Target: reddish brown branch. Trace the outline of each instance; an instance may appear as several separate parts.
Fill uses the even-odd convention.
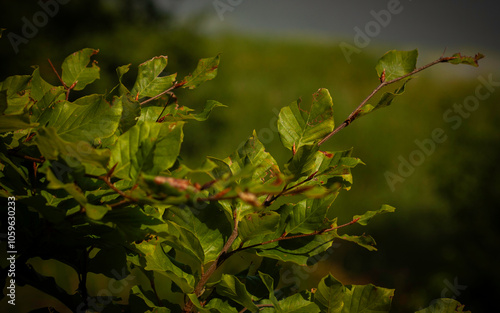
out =
[[[223,263],[218,261],[225,255],[236,239],[238,235],[238,218],[237,209],[233,213],[234,226],[233,230],[230,236],[217,257],[206,271],[202,275],[200,280],[196,286],[194,292],[197,297],[201,296],[203,293],[205,284],[207,283],[209,279],[218,267]],[[193,303],[189,300],[184,307],[183,312],[190,312],[193,307]]]
[[[304,180],[294,185],[295,186],[288,187],[285,185],[282,191],[279,193],[275,195],[269,195],[265,201],[264,200],[263,206],[269,206],[276,200],[280,197],[288,194],[293,193],[292,189],[296,188],[309,181],[313,179],[317,173],[319,171],[316,171]],[[306,188],[304,191],[307,190]]]
[[[50,59],[48,59],[48,61],[52,69],[56,75],[59,80],[66,89],[67,87],[66,85],[57,71],[54,66]]]
[[[241,247],[231,252],[231,254],[259,246],[265,245],[276,242],[280,241],[300,238],[318,235],[342,228],[353,224],[357,222],[360,218],[356,218],[349,222],[341,225],[329,228],[316,231],[306,234],[302,234],[291,236],[285,236],[288,234],[284,233],[281,237],[277,238],[264,242],[244,247]]]
[[[389,81],[385,81],[385,71],[383,76],[383,78],[378,86],[363,100],[353,112],[349,115],[347,119],[343,122],[335,129],[318,143],[318,147],[341,130],[346,127],[355,120],[360,112],[362,107],[378,92],[384,87],[404,79],[409,77],[419,72],[439,63],[446,62],[454,58],[455,57],[444,57],[442,56],[436,60],[419,68],[416,69],[409,73],[391,80]]]
[[[137,202],[138,200],[128,195],[119,189],[115,187],[111,180],[112,175],[118,164],[117,162],[111,169],[110,169],[106,175],[102,176],[98,176],[90,174],[85,174],[86,177],[97,179],[102,181],[118,194],[132,202]],[[115,204],[113,205],[119,205],[117,204],[119,203]]]

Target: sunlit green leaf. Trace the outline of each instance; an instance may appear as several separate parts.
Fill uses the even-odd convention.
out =
[[[84,141],[73,142],[69,142],[61,139],[56,132],[55,128],[51,127],[47,128],[43,127],[37,130],[37,135],[34,139],[34,141],[37,145],[42,155],[47,159],[56,160],[60,157],[73,159],[96,166],[103,168],[106,168],[110,157],[110,150],[99,150],[95,149],[88,143]]]
[[[239,236],[242,242],[247,244],[245,245],[251,245],[255,241],[260,241],[254,239],[262,239],[266,234],[274,233],[278,224],[281,216],[277,213],[272,211],[270,212],[252,213],[244,216],[240,222],[238,227],[239,231]]]
[[[363,116],[375,110],[375,109],[379,109],[391,105],[393,100],[398,96],[404,93],[406,84],[407,84],[410,79],[407,79],[403,84],[403,85],[398,88],[393,92],[385,92],[380,99],[378,103],[374,105],[368,104],[364,105],[360,110],[359,117]]]
[[[168,76],[160,76],[167,65],[168,58],[165,56],[157,56],[139,65],[137,80],[131,90],[131,94],[138,99],[146,97],[153,97],[157,95],[171,87],[176,78],[176,73]]]
[[[66,86],[70,87],[74,85],[73,90],[82,90],[89,84],[93,82],[100,77],[99,73],[100,69],[94,60],[89,68],[88,65],[91,61],[91,57],[99,52],[99,50],[85,48],[68,56],[63,62],[62,67],[62,79]]]
[[[288,106],[281,109],[278,120],[278,128],[281,140],[284,146],[289,149],[295,151],[305,145],[312,145],[318,142],[322,139],[334,129],[333,110],[333,104],[332,99],[327,89],[321,88],[313,96],[312,105],[308,108],[301,107],[300,101],[294,102]]]
[[[122,95],[119,99],[118,97],[114,99],[113,104],[114,106],[118,102],[120,102],[122,107],[122,112],[119,125],[119,129],[121,133],[124,133],[137,123],[141,114],[141,107],[138,101],[132,100],[126,95]]]
[[[193,73],[185,77],[183,81],[184,83],[183,88],[193,89],[197,87],[204,82],[212,79],[216,77],[219,64],[220,60],[220,54],[215,57],[200,59],[196,68]]]
[[[456,53],[452,55],[452,57],[447,58],[446,62],[453,64],[464,64],[471,65],[475,67],[479,67],[478,60],[484,58],[484,54],[478,53],[474,56],[462,56],[461,53]]]
[[[289,205],[280,212],[285,221],[286,225],[285,231],[290,234],[304,233],[303,234],[311,233],[315,231],[328,228],[331,226],[328,220],[326,219],[328,211],[336,196],[335,194],[327,196],[322,199],[306,199],[301,201],[295,205]]]
[[[166,254],[165,247],[162,247],[161,242],[157,239],[152,239],[148,241],[144,241],[139,244],[135,244],[136,248],[143,254],[146,261],[146,265],[143,269],[150,271],[154,271],[169,278],[181,288],[184,293],[191,293],[194,289],[195,279],[193,275],[187,272],[173,263],[170,257]]]
[[[280,301],[279,300],[280,312],[287,313],[320,313],[320,308],[316,304],[303,298],[302,294],[297,293]]]
[[[314,301],[318,306],[321,310],[321,312],[330,313],[341,313],[344,305],[343,301],[345,289],[342,283],[335,278],[330,274],[322,278],[314,295]]]
[[[341,312],[344,313],[378,313],[389,312],[391,307],[392,299],[394,295],[394,289],[387,289],[370,284],[366,285],[358,285],[346,286],[344,298],[344,306]]]
[[[286,261],[295,263],[299,265],[308,265],[308,260],[312,257],[324,252],[331,247],[336,233],[333,230],[332,232],[328,232],[321,235],[310,236],[298,238],[291,240],[283,240],[255,248],[258,255],[282,261]]]
[[[180,150],[180,146],[183,139],[183,131],[182,133],[183,122],[167,123],[141,122],[132,127],[125,133],[121,135],[115,145],[111,149],[111,153],[110,165],[118,164],[114,173],[118,177],[132,180],[136,180],[140,172],[152,175],[157,175],[162,171],[171,167],[176,160]]]
[[[376,66],[376,70],[379,77],[384,73],[385,77],[385,81],[390,81],[410,73],[416,68],[416,64],[418,56],[418,50],[405,51],[391,50],[383,55],[379,60]]]
[[[359,218],[360,219],[356,222],[359,224],[366,226],[371,218],[372,218],[376,215],[385,213],[394,212],[395,208],[391,206],[387,205],[384,204],[379,210],[375,211],[368,211],[362,215],[356,215],[352,218],[355,219]]]
[[[349,235],[345,234],[343,235],[337,236],[338,238],[358,244],[360,246],[365,248],[370,251],[376,251],[376,243],[374,239],[369,235],[364,235],[364,234],[359,236],[353,235]]]
[[[55,88],[55,87],[45,81],[40,75],[40,71],[38,66],[34,66],[34,70],[32,74],[32,77],[30,82],[31,86],[30,92],[31,96],[34,100],[39,101],[50,89]]]
[[[50,107],[44,108],[45,111],[37,121],[40,124],[54,127],[61,138],[67,141],[83,141],[92,142],[96,139],[102,138],[106,138],[114,134],[119,125],[123,108],[119,102],[112,105],[105,100],[104,96],[95,94],[80,98],[73,102],[64,101],[53,103]]]

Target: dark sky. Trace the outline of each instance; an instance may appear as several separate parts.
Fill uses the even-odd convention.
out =
[[[485,53],[500,52],[500,2],[491,0],[450,0],[442,1],[420,0],[386,0],[382,1],[314,0],[305,1],[295,0],[213,0],[207,1],[181,0],[176,8],[179,18],[183,20],[192,13],[202,11],[207,17],[206,29],[213,31],[235,29],[254,33],[273,34],[295,34],[304,35],[311,34],[345,42],[355,46],[354,38],[356,26],[366,34],[366,26],[371,31],[370,44],[403,45],[393,48],[434,48],[440,50],[447,48],[449,52],[460,51],[467,54],[472,54],[478,51]],[[377,22],[374,13],[383,17],[383,23]],[[390,12],[389,17],[380,11]]]

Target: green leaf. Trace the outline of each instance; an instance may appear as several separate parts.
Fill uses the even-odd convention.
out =
[[[277,226],[280,220],[280,215],[274,211],[270,211],[270,212],[252,213],[245,215],[239,223],[238,228],[238,233],[242,243],[246,243],[246,245],[250,245],[253,243],[257,243],[261,241],[255,239],[260,239],[264,236],[275,232]]]
[[[7,77],[4,81],[0,83],[0,91],[6,91],[6,98],[7,106],[2,113],[10,115],[18,114],[26,110],[30,101],[30,93],[26,90],[31,77],[30,75],[18,75],[14,76]],[[2,107],[5,105],[3,103]]]
[[[333,110],[333,104],[332,99],[327,89],[321,88],[313,96],[313,103],[308,111],[300,107],[300,101],[294,102],[288,106],[281,109],[278,120],[278,129],[283,145],[294,152],[304,145],[312,145],[317,143],[334,129]]]
[[[195,234],[188,229],[168,220],[166,223],[158,225],[151,225],[147,227],[154,231],[164,243],[175,249],[175,251],[184,253],[189,257],[193,264],[190,264],[193,271],[198,271],[199,269],[204,263],[205,256],[203,248],[199,240]]]
[[[369,235],[365,235],[365,234],[358,236],[353,235],[349,235],[343,234],[345,235],[337,236],[337,237],[343,240],[352,242],[357,244],[360,246],[365,248],[370,251],[376,251],[376,243],[374,239]]]
[[[130,93],[130,92],[122,82],[122,79],[125,74],[130,70],[130,65],[132,64],[127,64],[129,65],[124,65],[117,68],[116,71],[116,72],[118,76],[119,84],[114,88],[118,88],[119,92],[117,93],[121,96],[125,95]]]
[[[318,313],[322,310],[314,303],[306,299],[300,294],[298,293],[279,301],[279,303],[281,310],[278,312],[289,313]]]
[[[379,210],[375,211],[368,211],[362,215],[356,215],[352,218],[355,219],[359,218],[360,219],[356,222],[361,225],[366,226],[371,218],[372,218],[376,215],[385,213],[394,212],[395,208],[391,206],[387,205],[384,204]]]
[[[404,93],[406,84],[407,84],[410,79],[408,79],[404,81],[403,85],[396,89],[393,93],[391,92],[385,92],[380,99],[378,103],[374,106],[370,104],[366,104],[360,109],[360,113],[357,115],[360,117],[365,115],[377,109],[379,109],[391,105],[394,98]]]
[[[163,313],[167,313],[171,312],[168,308],[164,307],[160,307],[158,303],[155,302],[157,302],[156,297],[153,291],[149,290],[148,291],[144,291],[142,287],[137,285],[131,288],[131,295],[134,295],[138,297],[144,301],[144,302],[148,307],[153,309],[153,311],[148,311],[146,312]],[[145,311],[140,311],[143,312]]]
[[[38,120],[40,124],[54,127],[61,139],[72,142],[82,141],[92,142],[97,139],[106,138],[114,134],[118,127],[122,112],[121,102],[111,106],[105,99],[103,95],[92,94],[78,99],[72,103],[68,101],[64,101],[55,103],[49,108],[45,108],[46,113],[41,116]]]
[[[343,184],[345,189],[349,189],[353,182],[352,178],[351,169],[360,164],[364,164],[360,159],[351,157],[352,149],[334,152],[318,151],[318,146],[304,146],[297,150],[292,159],[286,164],[284,173],[287,175],[291,175],[295,180],[301,177],[314,177],[321,185],[332,178],[339,178]]]
[[[259,270],[258,274],[264,284],[268,290],[269,292],[269,299],[272,303],[273,304],[275,309],[279,312],[281,312],[281,308],[276,297],[274,293],[274,282],[273,278],[269,275],[261,272]]]
[[[168,62],[167,56],[157,56],[139,65],[137,79],[131,91],[131,94],[138,99],[146,97],[154,97],[171,87],[176,78],[176,73],[168,76],[159,76],[164,70]]]
[[[410,73],[416,68],[416,64],[418,56],[418,51],[417,49],[409,51],[403,51],[393,50],[389,51],[382,56],[379,60],[376,66],[378,77],[382,77],[382,74],[386,75],[384,81],[390,81]]]
[[[225,238],[228,238],[232,232],[231,225],[225,221],[225,215],[221,207],[216,203],[208,203],[210,204],[195,206],[192,208],[186,206],[178,207],[171,207],[168,211],[166,217],[169,220],[187,229],[193,233],[199,241],[203,249],[205,264],[215,260],[224,246]]]
[[[120,178],[127,179],[135,181],[141,172],[152,175],[157,175],[162,171],[166,170],[174,165],[180,150],[181,143],[183,139],[183,133],[182,128],[185,122],[167,123],[141,122],[133,126],[125,133],[121,135],[115,145],[111,149],[111,153],[110,165],[118,164],[115,171],[114,175]]]
[[[433,302],[430,306],[424,309],[418,311],[415,313],[471,313],[471,311],[463,311],[464,309],[464,305],[463,305],[459,302],[453,299],[447,298],[442,298],[434,301]]]
[[[208,311],[210,313],[238,313],[237,309],[232,306],[226,301],[222,301],[221,299],[217,298],[213,298],[205,307]]]
[[[286,205],[280,213],[285,220],[286,226],[285,231],[289,234],[304,234],[311,233],[315,231],[325,229],[331,226],[326,218],[329,209],[336,197],[336,193],[321,199],[306,199],[301,201],[295,205]]]
[[[55,104],[59,105],[65,98],[65,92],[64,87],[61,86],[57,87],[53,87],[44,93],[41,98],[36,101],[31,108],[31,114],[30,118],[32,122],[42,121],[42,125],[47,124],[52,117],[53,111],[54,113]]]
[[[220,61],[220,53],[217,56],[209,58],[200,59],[196,68],[193,73],[185,77],[183,80],[184,83],[183,88],[193,89],[197,87],[204,82],[212,79],[217,76],[217,71]]]
[[[394,294],[394,289],[387,289],[370,284],[366,285],[358,285],[346,286],[344,298],[344,306],[341,312],[344,313],[378,313],[389,312]]]
[[[217,107],[226,107],[226,106],[216,101],[212,100],[208,100],[204,106],[201,112],[195,114],[189,113],[193,110],[184,106],[179,107],[178,105],[170,105],[164,110],[162,120],[165,122],[171,121],[190,120],[203,121],[207,120],[213,109]],[[155,115],[157,118],[160,112]],[[158,107],[151,107],[156,109]]]
[[[48,91],[55,87],[45,81],[40,75],[39,68],[38,66],[34,66],[34,72],[33,70],[31,81],[30,80],[31,87],[30,89],[31,97],[38,102]],[[59,87],[62,88],[63,90],[63,87]]]
[[[141,107],[139,102],[135,100],[130,99],[127,95],[123,95],[118,98],[118,97],[114,99],[113,104],[115,106],[117,102],[122,103],[119,105],[123,108],[120,120],[119,127],[120,133],[124,133],[136,124],[141,114]]]
[[[299,265],[308,265],[308,260],[312,257],[324,252],[331,246],[336,235],[336,231],[331,231],[320,235],[310,236],[288,240],[283,240],[255,248],[257,255],[282,261],[295,263]],[[281,234],[274,236],[274,238],[278,238]]]
[[[99,50],[85,48],[68,56],[63,62],[62,67],[62,79],[65,85],[68,87],[75,85],[73,89],[78,91],[84,89],[89,84],[100,78],[99,72],[100,70],[95,60],[89,68],[88,65],[91,61],[90,58],[99,52]]]
[[[112,208],[106,205],[95,205],[88,203],[88,202],[80,187],[73,183],[67,183],[65,184],[58,180],[50,168],[49,168],[46,173],[49,183],[47,188],[52,189],[63,189],[77,201],[85,210],[86,215],[90,218],[95,220],[99,220],[103,218],[106,213]]]
[[[194,291],[195,279],[193,275],[189,273],[187,273],[185,267],[184,269],[176,265],[166,253],[159,240],[157,239],[152,239],[148,241],[144,241],[139,244],[135,243],[135,247],[143,254],[146,261],[146,266],[143,268],[148,271],[154,271],[167,277],[173,281],[185,293],[190,293]]]
[[[259,168],[252,174],[252,179],[255,180],[259,179],[261,183],[269,180],[273,175],[269,175],[265,172],[271,171],[274,172],[279,171],[276,160],[266,151],[264,145],[259,140],[254,129],[252,136],[247,140],[243,146],[242,146],[230,156],[224,160],[230,167],[233,174],[236,174],[249,165],[255,168]]]
[[[252,296],[248,292],[244,284],[239,281],[235,276],[226,274],[222,274],[222,277],[220,281],[216,286],[216,290],[219,295],[227,297],[232,300],[242,305],[246,308],[252,312],[258,312],[258,307],[252,302]]]
[[[30,124],[30,114],[26,111],[25,113],[17,115],[0,115],[0,133],[18,130],[23,129],[32,128],[40,125],[37,123]]]
[[[43,127],[37,130],[37,135],[34,140],[39,149],[41,154],[47,159],[52,160],[57,160],[60,156],[64,158],[69,158],[69,160],[75,159],[83,163],[91,164],[102,168],[106,168],[110,158],[110,150],[100,150],[94,149],[91,145],[84,141],[72,142],[65,141],[60,138],[56,132],[55,128],[51,127],[47,128]]]
[[[179,164],[179,165],[176,169],[171,171],[171,173],[172,177],[181,178],[186,178],[188,175],[196,173],[203,173],[208,175],[209,176],[211,171],[215,169],[217,167],[215,163],[206,158],[200,167],[192,169],[187,166],[184,164]]]
[[[322,278],[314,295],[314,301],[318,306],[321,310],[321,312],[330,313],[341,313],[344,305],[343,299],[344,295],[345,289],[342,283],[335,278],[330,274]]]
[[[478,53],[474,56],[473,57],[469,56],[462,56],[461,53],[455,53],[452,57],[446,58],[446,62],[453,64],[465,64],[477,67],[479,66],[478,61],[479,60],[483,58],[484,58],[484,54]]]
[[[240,190],[244,190],[250,192],[259,192],[264,193],[282,190],[279,185],[283,183],[278,166],[274,158],[266,151],[264,146],[258,139],[256,132],[254,131],[252,136],[236,151],[224,160],[209,157],[209,160],[214,163],[217,167],[212,170],[211,174],[214,179],[221,179],[217,184],[222,190],[230,186],[236,187]],[[251,189],[256,187],[258,190]]]

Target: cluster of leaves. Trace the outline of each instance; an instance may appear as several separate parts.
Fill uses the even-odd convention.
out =
[[[325,254],[335,240],[350,241],[370,250],[376,250],[372,236],[339,234],[339,228],[353,224],[366,225],[374,215],[395,211],[388,205],[355,217],[348,223],[339,226],[331,207],[340,191],[350,189],[352,182],[351,169],[363,162],[351,155],[351,151],[322,151],[319,146],[329,135],[348,125],[356,118],[391,103],[394,97],[403,93],[406,82],[393,93],[385,93],[375,105],[366,104],[372,95],[336,129],[334,124],[332,99],[327,89],[318,89],[309,106],[296,101],[280,110],[278,128],[282,143],[291,153],[290,161],[280,166],[254,134],[236,151],[225,159],[209,157],[199,168],[188,168],[179,158],[185,122],[206,120],[213,109],[223,105],[210,99],[199,112],[179,103],[174,93],[178,88],[193,89],[216,76],[220,56],[200,60],[193,73],[178,81],[176,74],[164,75],[168,57],[160,56],[139,64],[136,82],[130,89],[122,83],[122,78],[129,70],[130,64],[117,68],[118,84],[105,94],[94,94],[71,99],[74,94],[99,78],[99,68],[92,58],[99,51],[85,48],[67,57],[62,64],[62,75],[54,68],[62,85],[54,86],[45,81],[36,66],[31,75],[10,76],[0,84],[0,196],[16,198],[18,224],[16,284],[33,286],[55,297],[73,311],[138,312],[258,312],[389,312],[394,290],[373,286],[345,286],[330,275],[322,279],[317,288],[292,294],[281,287],[278,266],[284,262],[307,266]],[[95,273],[123,280],[132,270],[143,275],[149,283],[132,286],[126,306],[117,296],[106,302],[87,291],[87,274]],[[415,71],[417,52],[391,51],[381,59],[377,68],[382,86],[400,80],[407,80]],[[26,262],[35,257],[56,260],[74,268],[80,282],[77,290],[72,293],[60,288],[54,279],[37,272]],[[260,261],[241,273],[216,272],[233,254],[250,255]],[[463,307],[454,300],[442,300],[439,313]],[[439,62],[467,63],[478,58],[452,56]],[[206,175],[206,182],[192,182],[192,176]],[[168,283],[160,289],[155,282],[160,278]],[[126,274],[116,278],[116,272]]]

